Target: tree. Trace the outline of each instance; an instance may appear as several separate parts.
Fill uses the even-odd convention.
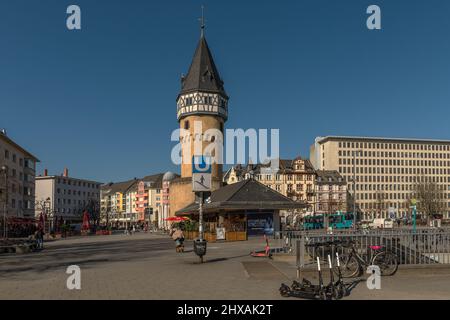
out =
[[[100,208],[99,201],[96,199],[90,199],[82,211],[84,212],[84,211],[88,212],[89,216],[90,223],[96,225],[94,226],[98,226],[100,221]]]
[[[381,216],[382,210],[386,209],[385,208],[385,200],[387,199],[387,195],[384,191],[378,190],[375,194],[375,199],[376,209],[379,216],[380,218]]]
[[[431,218],[442,213],[446,209],[445,202],[445,185],[440,185],[433,181],[428,177],[418,177],[417,181],[414,186],[413,192],[413,196],[417,201],[417,208],[418,212],[422,214],[429,223]]]

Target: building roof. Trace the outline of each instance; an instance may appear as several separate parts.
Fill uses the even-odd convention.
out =
[[[27,157],[35,161],[36,162],[40,162],[40,160],[35,156],[26,150],[15,142],[10,138],[7,135],[7,134],[1,131],[0,132],[0,139],[1,139],[15,148],[19,150],[24,153]]]
[[[229,178],[232,168],[238,177],[245,176],[248,172],[252,177],[252,175],[261,174],[263,168],[270,169],[271,165],[270,163],[268,164],[251,164],[243,165],[239,164],[229,169],[225,174],[225,179]],[[314,174],[315,170],[310,160],[301,158],[302,157],[298,157],[294,159],[279,159],[279,170],[275,173],[283,173],[288,174],[292,172],[296,171],[294,165],[296,160],[300,160],[304,161],[305,166],[304,171],[308,173]]]
[[[206,201],[203,207],[206,212],[215,212],[218,210],[269,210],[292,209],[304,208],[306,206],[304,202],[296,202],[285,196],[253,179],[248,179],[237,183],[225,186],[211,193],[211,197]],[[198,213],[198,204],[193,203],[175,213],[179,216]]]
[[[183,94],[198,91],[217,93],[227,97],[222,80],[214,62],[213,58],[205,37],[202,35],[197,47],[189,70],[187,75],[182,78],[182,88],[180,94]]]
[[[390,141],[394,142],[417,143],[431,143],[450,144],[450,140],[430,139],[424,139],[404,138],[400,138],[378,137],[374,137],[352,136],[327,136],[323,137],[316,137],[316,143],[323,143],[332,140],[345,141],[349,140],[352,141],[384,141],[382,142]]]
[[[71,180],[84,182],[96,184],[102,184],[102,182],[95,181],[91,180],[78,178],[70,177],[66,177],[62,175],[49,175],[45,176],[39,175],[40,176],[36,176],[35,179],[36,181],[40,180],[53,179],[61,178],[59,179],[69,179]]]
[[[331,184],[338,185],[346,185],[345,181],[338,171],[332,170],[317,170],[316,172],[317,176],[316,183],[319,185],[327,185]]]
[[[137,179],[133,179],[133,180],[124,181],[124,182],[111,183],[104,185],[101,187],[102,193],[103,196],[108,195],[110,195],[118,192],[123,193],[127,192],[130,189],[134,186],[137,185],[138,181]]]
[[[162,184],[164,175],[163,173],[159,173],[159,174],[150,175],[143,178],[140,180],[150,185],[151,185],[152,188],[162,188]]]
[[[157,174],[149,175],[142,178],[135,178],[131,180],[120,182],[113,183],[113,182],[106,184],[101,187],[102,191],[102,195],[105,196],[116,193],[116,192],[125,193],[131,191],[137,191],[139,182],[144,181],[142,182],[146,183],[152,187],[150,188],[155,188],[162,189],[162,184],[163,178],[165,174],[163,173],[159,173]]]

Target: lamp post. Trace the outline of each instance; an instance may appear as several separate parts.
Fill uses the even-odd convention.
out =
[[[1,171],[4,175],[5,186],[4,191],[5,189],[4,198],[3,218],[3,235],[4,239],[7,239],[8,233],[7,224],[7,220],[8,200],[8,167],[4,165],[1,167]]]
[[[352,152],[353,158],[353,217],[353,224],[355,231],[356,229],[356,222],[357,218],[356,207],[356,158],[357,154],[359,156],[362,152],[362,150],[355,150]]]
[[[415,235],[416,231],[416,223],[417,207],[417,203],[416,199],[412,199],[411,201],[412,207],[411,205],[412,210],[412,214],[413,232]]]
[[[50,218],[51,210],[51,200],[49,196],[44,202],[44,213],[45,217],[44,228],[44,233],[45,231],[45,224],[49,225],[48,226],[47,239],[49,239],[51,230]]]

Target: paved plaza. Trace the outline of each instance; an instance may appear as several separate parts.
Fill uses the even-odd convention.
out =
[[[176,255],[173,242],[167,235],[142,233],[131,236],[121,235],[78,238],[48,242],[43,252],[26,255],[0,255],[0,299],[212,299],[216,300],[237,299],[254,299],[259,300],[282,299],[278,292],[281,282],[290,284],[296,275],[296,268],[291,260],[255,258],[249,256],[250,251],[263,249],[263,241],[259,238],[244,242],[209,244],[206,264],[200,264],[192,251],[191,241],[187,241],[186,253]],[[363,282],[356,287],[348,299],[450,299],[450,269],[401,269],[396,276],[382,279],[382,290],[369,291]],[[68,290],[66,286],[68,275],[65,270],[72,265],[78,265],[81,269],[81,290]],[[317,282],[316,273],[305,274]]]

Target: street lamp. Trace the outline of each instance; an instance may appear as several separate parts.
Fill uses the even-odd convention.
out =
[[[8,230],[7,227],[7,220],[8,200],[8,167],[4,165],[3,164],[0,171],[4,174],[5,186],[5,193],[4,197],[5,197],[4,201],[3,224],[3,236],[5,240],[7,237]]]
[[[49,238],[51,230],[50,218],[51,212],[51,200],[49,196],[44,202],[44,212],[45,216],[44,229],[45,232],[45,222],[47,223],[48,227],[47,239],[48,238]]]
[[[353,160],[353,216],[354,216],[353,220],[354,229],[356,229],[356,215],[357,217],[356,210],[356,156],[362,154],[363,151],[361,150],[354,150],[353,152],[352,150]]]
[[[413,232],[415,235],[416,231],[416,225],[417,207],[417,201],[416,199],[412,199],[411,201],[412,207],[411,205],[412,212]]]

